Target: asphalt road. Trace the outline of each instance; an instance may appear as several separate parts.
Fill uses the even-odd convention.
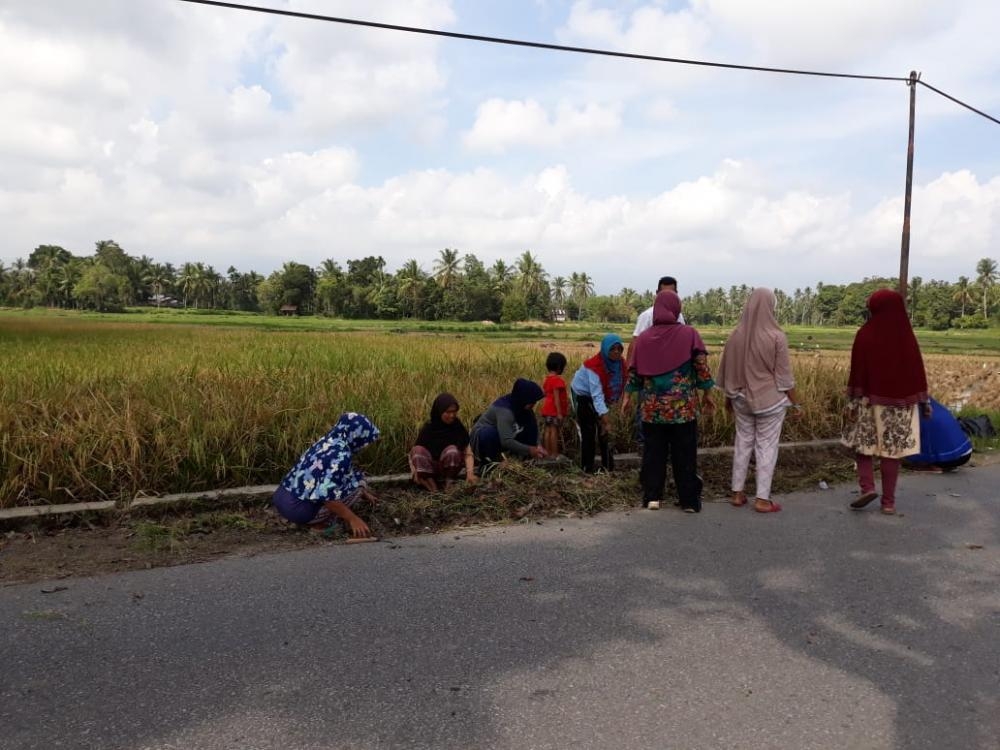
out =
[[[711,503],[699,517],[667,509],[401,539],[374,545],[332,546],[276,555],[0,589],[0,748],[200,749],[427,748],[1000,748],[1000,467],[984,467],[942,476],[904,476],[898,497],[899,517],[847,511],[850,487],[788,496],[781,514],[768,515]]]

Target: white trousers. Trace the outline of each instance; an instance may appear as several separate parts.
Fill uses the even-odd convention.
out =
[[[755,414],[750,411],[744,399],[738,398],[732,400],[736,431],[732,476],[732,491],[741,493],[744,489],[751,453],[755,456],[756,498],[770,500],[771,486],[777,458],[782,425],[786,414],[785,401],[778,407],[761,414]]]

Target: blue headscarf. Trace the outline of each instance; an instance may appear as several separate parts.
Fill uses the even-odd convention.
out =
[[[612,348],[616,345],[624,347],[621,337],[614,333],[607,333],[602,340],[600,350],[603,361],[610,378],[611,393],[620,394],[622,389],[623,370],[622,359],[614,360],[610,359],[610,353]]]
[[[376,441],[381,433],[366,415],[351,412],[343,413],[330,431],[308,449],[281,482],[281,486],[297,498],[320,503],[333,500],[343,500],[351,496],[364,485],[364,474],[352,466],[352,456],[366,446]]]

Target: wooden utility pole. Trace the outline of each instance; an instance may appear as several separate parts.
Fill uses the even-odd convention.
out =
[[[915,112],[915,99],[916,85],[920,75],[915,71],[911,71],[907,85],[910,89],[909,116],[909,130],[904,204],[904,214],[901,243],[899,281],[899,292],[906,304],[907,299],[908,273],[912,187],[914,148]]]

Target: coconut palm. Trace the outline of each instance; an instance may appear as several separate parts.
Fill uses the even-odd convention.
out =
[[[502,295],[508,291],[514,274],[514,269],[506,264],[502,259],[498,259],[491,267],[489,272],[495,293]]]
[[[319,275],[322,278],[328,278],[337,279],[343,276],[343,271],[338,262],[332,259],[326,259],[320,264]]]
[[[570,277],[569,283],[571,296],[578,307],[578,320],[582,318],[583,307],[587,299],[594,294],[594,284],[592,278],[585,272],[573,272]]]
[[[420,267],[416,260],[412,259],[405,263],[396,274],[396,280],[400,298],[407,301],[411,316],[418,314],[423,292],[423,286],[427,277],[425,273]]]
[[[83,263],[77,259],[60,266],[57,271],[56,282],[56,289],[59,296],[60,306],[64,306],[69,307],[72,303],[74,289],[82,273]]]
[[[165,290],[169,288],[173,281],[172,275],[166,265],[162,264],[154,264],[150,269],[148,278],[148,282],[156,300],[156,306],[159,307]]]
[[[568,282],[566,278],[558,275],[557,277],[553,278],[550,285],[553,293],[553,301],[558,307],[562,307],[564,305],[566,298],[566,292],[568,288]]]
[[[515,264],[516,272],[516,283],[520,291],[528,297],[536,295],[541,291],[548,275],[536,258],[528,251],[524,251]]]
[[[461,263],[458,251],[453,249],[445,248],[440,253],[439,259],[435,261],[433,269],[435,280],[444,288],[450,287],[454,281],[460,274],[460,267]]]
[[[183,296],[184,306],[187,309],[189,299],[194,299],[196,307],[199,295],[203,287],[203,271],[202,264],[196,264],[188,262],[183,265],[178,275],[176,283]]]
[[[953,300],[960,303],[961,309],[961,317],[965,317],[966,311],[966,305],[974,303],[974,299],[972,292],[969,278],[965,276],[960,276],[957,283],[954,286]]]
[[[982,289],[983,308],[982,310],[984,319],[988,320],[989,302],[990,293],[997,281],[998,275],[997,262],[989,258],[983,258],[977,263],[976,270],[977,276],[976,283]]]

